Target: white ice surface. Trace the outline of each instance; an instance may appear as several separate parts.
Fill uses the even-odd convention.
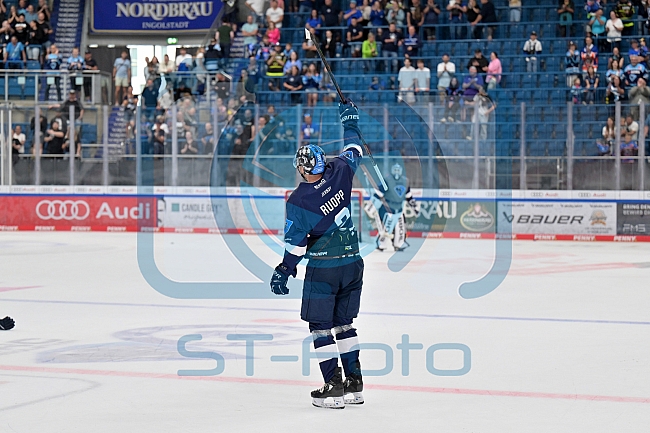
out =
[[[299,299],[243,300],[178,300],[165,297],[146,284],[136,261],[136,235],[112,233],[0,233],[0,314],[16,318],[16,329],[0,333],[0,432],[433,432],[647,432],[650,421],[650,285],[650,245],[613,243],[515,242],[511,271],[501,286],[487,296],[473,300],[461,299],[457,290],[460,283],[477,279],[488,271],[493,259],[494,243],[484,240],[430,240],[403,271],[395,274],[387,268],[388,253],[374,253],[367,257],[361,313],[355,322],[361,342],[389,344],[393,352],[393,372],[379,377],[366,376],[365,405],[336,411],[312,408],[308,392],[322,382],[316,361],[311,361],[310,376],[303,376],[300,363],[271,363],[271,355],[301,355],[301,344],[309,331],[299,319]],[[233,256],[218,235],[156,235],[156,259],[163,273],[178,281],[258,281]],[[471,349],[471,370],[461,377],[432,376],[425,367],[425,349],[437,343],[463,343]],[[188,334],[203,334],[203,341],[187,343],[187,350],[220,352],[225,358],[225,371],[218,376],[178,377],[177,370],[214,368],[214,360],[182,358],[177,351],[177,339]],[[244,343],[225,340],[231,333],[269,333],[275,340],[255,344],[254,376],[247,376]],[[425,348],[411,352],[409,376],[402,376],[402,354],[396,347],[405,333]],[[458,369],[463,362],[459,351],[437,352],[434,366],[439,369]],[[381,369],[385,363],[382,351],[362,351],[361,360],[365,369]],[[245,240],[270,265],[280,257],[252,235]]]

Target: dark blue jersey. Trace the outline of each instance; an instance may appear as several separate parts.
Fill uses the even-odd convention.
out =
[[[346,131],[346,146],[340,155],[327,163],[321,179],[313,183],[302,182],[290,196],[286,208],[285,241],[285,251],[283,263],[293,276],[295,273],[295,267],[305,254],[309,259],[330,259],[355,256],[359,251],[358,236],[351,217],[351,193],[355,172],[361,162],[362,152],[357,133]]]

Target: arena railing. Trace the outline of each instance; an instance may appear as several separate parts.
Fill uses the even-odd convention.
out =
[[[293,155],[298,146],[307,142],[300,134],[305,113],[309,112],[321,133],[309,141],[323,146],[331,156],[340,150],[342,138],[334,104],[315,107],[297,106],[276,106],[275,120],[266,129],[261,123],[261,117],[269,111],[267,104],[249,104],[227,123],[213,105],[198,103],[196,113],[198,139],[207,137],[217,144],[199,156],[181,153],[185,143],[180,133],[186,126],[169,121],[170,136],[161,154],[154,154],[148,139],[150,126],[139,107],[135,114],[135,134],[129,142],[110,143],[106,121],[109,106],[85,114],[81,131],[70,112],[70,152],[60,155],[42,154],[43,135],[37,126],[33,139],[33,152],[12,157],[10,131],[20,117],[25,122],[46,112],[44,107],[38,106],[28,113],[7,105],[0,107],[1,183],[5,192],[23,186],[65,185],[73,187],[131,185],[143,184],[175,187],[206,186],[274,186],[293,188],[296,183],[292,165]],[[621,149],[625,139],[619,127],[611,145],[612,155],[584,154],[576,149],[586,143],[594,148],[606,119],[594,120],[594,136],[588,137],[577,114],[592,107],[566,104],[567,121],[562,126],[562,138],[528,137],[528,123],[539,122],[535,108],[522,104],[504,120],[499,112],[484,123],[468,111],[465,121],[441,123],[445,108],[433,101],[408,105],[401,103],[360,105],[364,114],[361,126],[381,169],[387,171],[396,158],[402,159],[415,187],[431,188],[441,184],[440,177],[443,170],[451,189],[489,189],[498,188],[580,190],[644,190],[649,181],[645,128],[640,127],[637,150]],[[394,135],[399,127],[412,130],[419,125],[426,125],[426,134],[408,139]],[[85,116],[92,116],[98,126],[95,143],[85,140],[83,129],[90,121]],[[534,147],[552,141],[563,147],[560,154],[546,155]],[[614,107],[614,121],[618,124],[628,107],[617,103]],[[245,136],[246,121],[259,132],[250,137],[250,143],[237,144],[249,138]],[[497,129],[503,124],[513,126],[505,137],[497,137]],[[175,104],[167,115],[172,120],[183,109]],[[637,118],[644,119],[648,108],[641,104]],[[199,129],[208,122],[212,124],[212,133]],[[79,145],[82,151],[78,157],[70,158]],[[245,119],[244,110],[251,110],[249,119]]]

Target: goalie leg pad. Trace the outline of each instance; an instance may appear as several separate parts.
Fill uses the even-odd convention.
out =
[[[404,215],[401,212],[396,219],[396,223],[393,232],[393,247],[397,250],[403,249],[406,239],[406,228]]]

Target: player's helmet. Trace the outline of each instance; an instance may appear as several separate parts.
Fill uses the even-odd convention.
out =
[[[391,175],[396,179],[394,180],[399,180],[403,173],[403,170],[400,164],[397,163],[393,165],[391,169]]]
[[[326,160],[326,156],[323,150],[319,146],[310,144],[299,148],[294,158],[293,163],[294,168],[303,167],[305,173],[314,175],[323,173],[325,168]]]

